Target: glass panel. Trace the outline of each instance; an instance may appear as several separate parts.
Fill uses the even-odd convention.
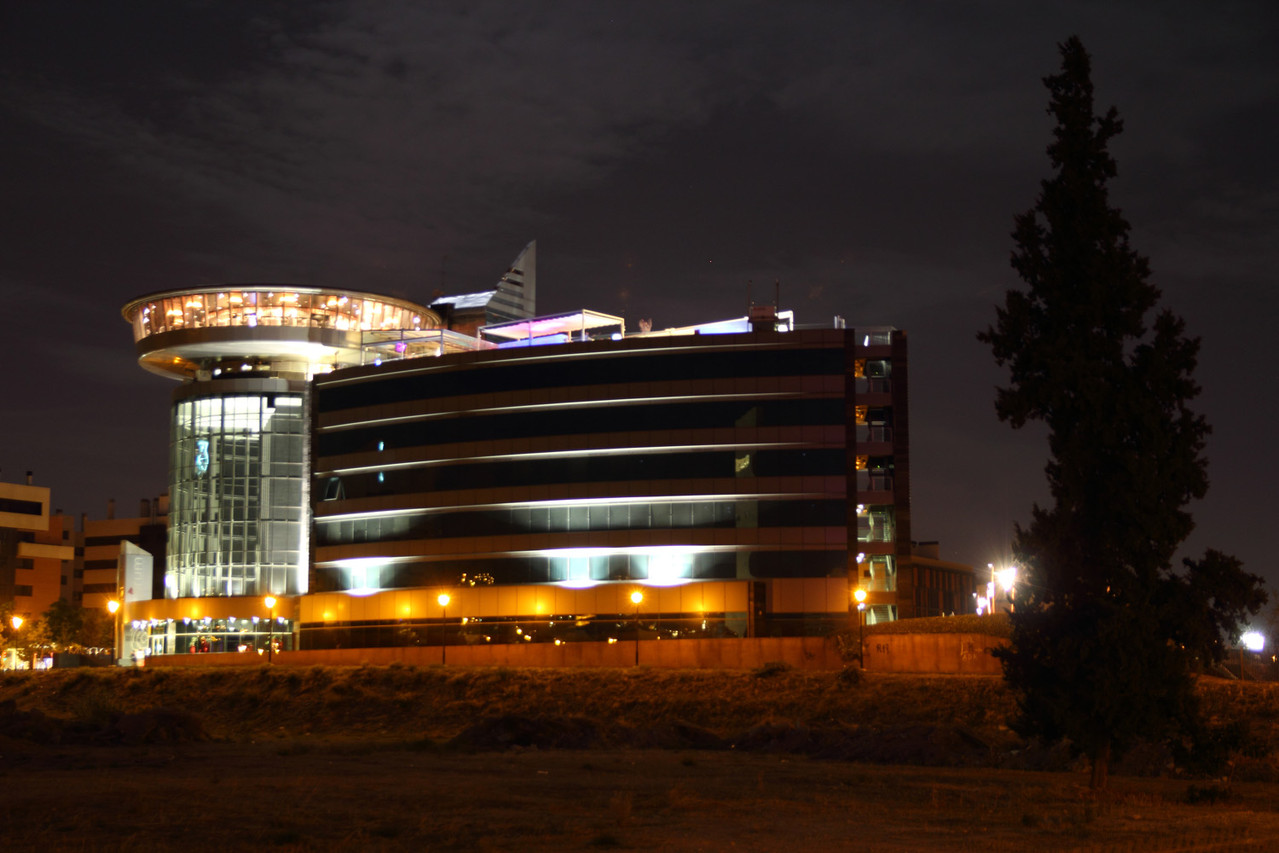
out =
[[[291,594],[305,592],[306,579],[302,561],[307,548],[300,508],[306,499],[305,461],[301,442],[293,434],[301,431],[304,408],[300,396],[239,396],[183,400],[174,406],[170,451],[170,547],[167,559],[165,588],[168,598],[228,595]]]

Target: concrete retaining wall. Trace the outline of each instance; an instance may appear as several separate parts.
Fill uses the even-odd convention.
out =
[[[944,673],[1002,675],[1001,663],[990,654],[993,649],[1007,644],[1008,640],[981,634],[876,634],[866,637],[866,668],[871,671],[925,673]]]
[[[280,652],[273,656],[274,663],[281,666],[405,664],[419,666],[438,665],[536,667],[623,667],[636,665],[636,643],[621,641],[614,643],[590,643],[464,646],[448,646],[444,657],[439,646],[425,646]],[[639,643],[639,665],[663,668],[754,669],[771,662],[782,662],[801,670],[839,670],[844,666],[832,638],[805,637],[698,640],[646,641]],[[879,634],[866,637],[866,670],[885,672],[1001,675],[1000,663],[990,653],[993,648],[1007,644],[1007,640],[979,634]],[[246,653],[211,653],[148,657],[146,666],[256,666],[265,663],[265,657]]]
[[[448,646],[443,659],[440,646],[429,646],[278,652],[272,657],[275,664],[285,666],[339,665],[386,665],[395,662],[418,666],[438,665],[536,667],[623,667],[636,665],[636,643],[623,641],[615,643],[570,643],[559,646],[544,643],[523,645]],[[639,665],[665,668],[753,669],[776,660],[805,670],[837,670],[844,667],[832,638],[807,637],[803,638],[762,638],[697,640],[646,641],[639,643]],[[208,653],[148,657],[146,666],[256,666],[267,662],[264,656],[248,653]]]

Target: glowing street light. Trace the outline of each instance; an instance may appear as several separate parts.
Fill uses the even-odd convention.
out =
[[[631,593],[630,598],[635,607],[635,665],[639,666],[639,653],[640,631],[639,610],[640,606],[644,599],[643,593],[637,590]]]
[[[268,647],[267,653],[268,659],[268,664],[272,664],[274,639],[273,638],[275,619],[275,607],[278,600],[273,596],[269,595],[264,598],[264,603],[270,612]]]
[[[114,662],[118,663],[120,655],[120,633],[121,629],[120,620],[120,609],[121,605],[118,600],[112,599],[107,601],[106,606],[109,613],[112,617],[113,635],[112,658]]]
[[[1010,566],[994,572],[994,576],[1009,601],[1009,612],[1015,612],[1015,606],[1013,602],[1014,598],[1014,590],[1017,579],[1018,571],[1016,566]]]
[[[1011,593],[1014,588],[1017,576],[1017,570],[1015,566],[1010,567],[999,570],[994,574],[1002,590],[1006,593]]]
[[[11,624],[14,632],[16,633],[24,623],[24,619],[15,613],[11,618]],[[11,654],[11,668],[16,670],[18,658],[17,653],[17,648],[15,647],[8,650]]]
[[[1244,680],[1244,664],[1245,658],[1244,653],[1245,649],[1250,652],[1254,653],[1258,653],[1264,650],[1265,643],[1265,639],[1264,635],[1256,631],[1247,631],[1240,636],[1240,680]]]
[[[451,599],[449,595],[445,593],[441,593],[436,599],[442,609],[441,664],[446,665],[447,625],[447,606]]]
[[[857,608],[859,616],[859,667],[864,671],[864,633],[865,613],[867,593],[863,588],[859,587],[853,591],[853,597],[857,604]]]

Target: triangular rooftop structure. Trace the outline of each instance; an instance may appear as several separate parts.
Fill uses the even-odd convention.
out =
[[[501,277],[495,289],[473,293],[438,297],[429,307],[442,313],[451,329],[475,335],[480,327],[528,319],[536,316],[536,240],[528,243]]]

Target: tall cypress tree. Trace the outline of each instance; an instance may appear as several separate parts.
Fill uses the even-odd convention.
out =
[[[1120,756],[1134,739],[1184,734],[1196,726],[1192,671],[1196,657],[1220,654],[1220,630],[1235,631],[1240,615],[1264,601],[1259,578],[1243,574],[1238,562],[1212,551],[1202,563],[1187,562],[1184,576],[1172,571],[1172,556],[1194,527],[1186,504],[1204,495],[1208,485],[1203,450],[1210,427],[1188,405],[1199,390],[1193,379],[1200,341],[1186,336],[1182,319],[1157,307],[1160,291],[1149,281],[1149,262],[1129,246],[1129,224],[1109,202],[1107,185],[1117,172],[1107,144],[1123,129],[1115,108],[1095,115],[1089,56],[1076,36],[1061,45],[1061,73],[1045,78],[1057,127],[1047,151],[1053,168],[1033,208],[1015,219],[1013,265],[1028,289],[1008,291],[995,325],[979,335],[1010,374],[1010,384],[997,390],[996,413],[1016,429],[1037,420],[1048,427],[1050,458],[1046,469],[1053,505],[1033,508],[1030,525],[1016,530],[1014,551],[1025,568],[1026,583],[1019,586],[1011,646],[1002,654],[1006,677],[1019,694],[1018,731],[1055,741],[1063,738],[1093,761],[1092,787],[1104,787],[1111,758]],[[1209,574],[1220,580],[1224,572],[1233,582],[1234,598],[1217,602],[1201,579]]]

